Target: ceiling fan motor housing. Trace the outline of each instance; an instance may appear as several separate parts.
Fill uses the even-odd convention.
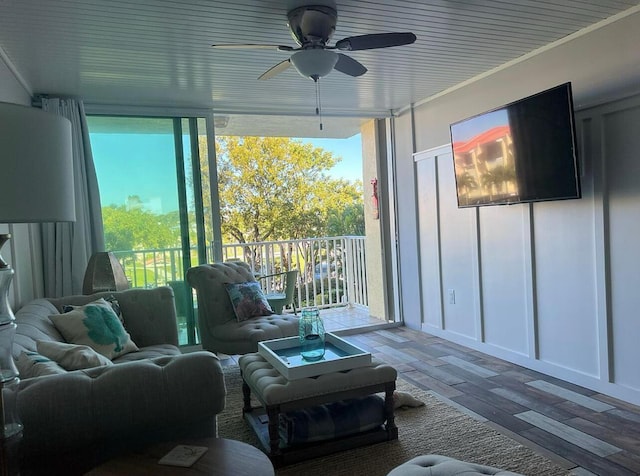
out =
[[[313,45],[325,45],[335,31],[337,20],[337,11],[331,7],[320,5],[310,5],[293,9],[287,14],[289,27],[293,38],[300,46]]]

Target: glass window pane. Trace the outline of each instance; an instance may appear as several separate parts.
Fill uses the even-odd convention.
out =
[[[185,294],[191,290],[185,286],[179,206],[178,180],[174,128],[174,120],[170,118],[152,118],[88,116],[88,122],[94,159],[101,197],[106,249],[115,253],[122,263],[131,286],[135,288],[148,288],[165,285],[171,286],[176,296],[180,344],[188,343],[187,321],[188,301]],[[183,143],[188,157],[189,147],[188,126],[183,132]],[[192,188],[187,185],[187,196]]]

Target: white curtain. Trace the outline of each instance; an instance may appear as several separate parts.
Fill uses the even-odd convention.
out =
[[[72,223],[48,223],[42,225],[42,237],[44,272],[44,291],[46,297],[58,297],[76,294],[81,294],[83,278],[90,256],[95,252],[104,250],[104,237],[98,184],[93,161],[86,118],[82,101],[69,98],[49,98],[42,98],[42,109],[69,119],[72,125],[72,135],[76,221]]]

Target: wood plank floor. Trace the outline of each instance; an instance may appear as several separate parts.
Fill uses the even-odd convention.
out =
[[[375,357],[396,367],[402,378],[421,388],[429,390],[470,414],[483,420],[498,430],[550,458],[576,475],[624,476],[640,474],[640,408],[599,393],[519,366],[439,338],[403,327],[345,335],[346,339],[371,352]]]
[[[501,432],[553,460],[573,475],[623,476],[640,474],[640,407],[616,399],[582,387],[539,373],[425,333],[402,327],[379,330],[350,331],[342,337],[370,352],[378,359],[395,366],[401,378],[423,389],[430,391],[466,413],[481,420]],[[227,357],[221,355],[224,365],[231,365],[237,362],[237,356]]]

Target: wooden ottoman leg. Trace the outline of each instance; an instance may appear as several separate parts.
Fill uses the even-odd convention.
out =
[[[247,413],[252,411],[251,400],[251,390],[248,384],[243,380],[242,386],[243,398],[243,413]]]
[[[395,423],[394,406],[393,394],[396,387],[395,381],[385,384],[385,406],[386,428],[389,440],[398,439],[398,431],[397,427]]]
[[[280,408],[278,404],[273,406],[266,406],[266,410],[268,419],[268,429],[270,445],[270,458],[276,468],[281,465],[282,453],[280,446],[279,423]]]

